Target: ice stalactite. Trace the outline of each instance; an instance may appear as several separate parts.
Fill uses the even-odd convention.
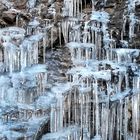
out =
[[[51,48],[53,48],[53,47],[54,37],[53,39],[54,32],[53,28],[54,26],[52,24],[51,31]]]
[[[43,40],[43,61],[45,64],[46,60],[45,56],[47,55],[45,55],[46,51],[46,50],[48,38],[48,34],[46,33],[44,33]]]
[[[81,29],[80,31],[81,26],[80,25],[76,25],[72,27],[72,29],[69,34],[69,41],[72,42],[81,42],[80,38],[81,36]]]
[[[78,22],[78,20],[74,18],[68,18],[68,20],[66,20],[64,19],[61,24],[61,28],[65,43],[68,43],[72,37],[71,38],[72,34],[71,35],[70,30],[76,26]],[[79,32],[79,30],[77,30],[76,32],[75,30],[74,36],[80,35],[78,34]],[[76,38],[79,39],[81,38]],[[72,41],[74,41],[73,39]]]
[[[74,7],[75,9],[74,5],[74,1],[72,0],[64,0],[64,4],[67,11],[67,15],[73,17],[74,13]]]
[[[125,104],[124,113],[124,139],[127,140],[128,138],[128,107],[129,101],[128,96],[125,100]]]
[[[71,42],[67,44],[67,45],[71,51],[72,52],[71,55],[73,62],[74,63],[78,65],[78,63],[81,64],[79,63],[83,64],[82,63],[87,66],[88,66],[89,61],[93,59],[95,59],[96,51],[96,46],[94,44],[88,43],[81,43]]]
[[[107,13],[103,11],[99,12],[100,11],[92,11],[91,17],[90,20],[92,21],[92,25],[93,25],[91,29],[92,33],[92,42],[97,46],[98,46],[97,54],[97,58],[101,59],[104,56],[101,56],[102,52],[102,44],[103,46],[102,41],[104,44],[106,49],[108,48],[111,43],[111,39],[109,38],[109,34],[107,30],[107,25],[109,21],[109,17],[108,13]],[[103,39],[102,37],[103,34]]]
[[[92,0],[92,11],[95,11],[95,0]]]
[[[83,34],[83,43],[90,43],[91,37],[90,36],[90,32],[88,30],[89,26],[88,28],[88,21],[86,21],[85,24]]]
[[[80,9],[80,5],[82,5],[80,2],[80,0],[64,0],[64,4],[65,12],[67,12],[63,14],[66,16],[72,17],[79,16],[81,14]]]
[[[62,34],[61,23],[58,23],[58,28],[59,40],[59,45],[62,46]]]
[[[56,132],[56,122],[55,115],[56,117],[55,110],[56,112],[55,105],[52,104],[51,107],[50,121],[50,132],[53,133],[51,132]]]
[[[129,32],[129,38],[135,37],[134,36],[134,30],[136,22],[135,16],[134,13],[131,13],[130,18]]]
[[[19,62],[22,62],[21,69],[23,69],[28,66],[31,66],[32,64],[36,64],[38,63],[39,45],[38,46],[39,41],[43,40],[43,35],[41,34],[37,34],[39,35],[34,35],[29,38],[29,39],[24,41],[23,44],[22,43],[20,47],[21,51],[21,59],[20,57],[21,61]]]
[[[68,125],[70,127],[71,125],[72,118],[74,118],[74,116],[70,116],[73,114],[71,114],[73,110],[70,109],[72,108],[71,105],[72,100],[71,102],[72,97],[71,99],[71,94],[70,95],[69,93],[71,93],[71,87],[69,84],[64,84],[66,85],[61,84],[60,85],[56,85],[56,86],[52,88],[52,92],[56,94],[56,103],[52,104],[51,111],[51,129],[52,135],[54,132],[58,133],[58,136],[63,137],[60,132],[64,129],[63,128],[67,126]],[[66,105],[67,107],[68,108],[64,108],[65,105],[63,104],[65,103],[64,100],[65,98],[63,97],[67,96],[67,94],[68,94],[68,98],[67,97],[68,101]],[[75,137],[75,140],[77,140],[78,137],[73,134],[72,138]],[[63,91],[59,91],[58,93],[58,90],[62,88],[62,86],[64,87]],[[64,117],[68,117],[67,119],[67,123],[68,123],[66,126],[65,122],[66,124],[65,120],[66,118]],[[66,116],[65,112],[66,113],[65,111],[67,111],[64,109],[67,109],[68,113]],[[66,135],[66,137],[69,137],[69,135]],[[69,130],[70,132],[71,134],[71,130]],[[74,133],[78,133],[80,132],[76,132]],[[65,93],[66,95],[64,95]]]
[[[126,24],[128,19],[127,18],[124,14],[123,17],[123,26],[121,34],[121,40],[123,40],[123,36],[126,35]]]
[[[139,140],[137,139],[139,139],[138,134],[139,136],[138,132],[139,134],[138,130],[139,132],[139,116],[140,118],[139,111],[139,93],[138,95],[139,89],[139,77],[134,77],[133,80],[133,90],[135,93],[135,94],[132,98],[131,100],[132,104],[132,135],[133,139]]]
[[[28,27],[27,25],[27,30],[26,34],[29,35],[34,35],[38,33],[38,28],[37,28],[39,25],[40,24],[38,20],[35,18],[33,21],[29,22]]]
[[[17,14],[16,17],[16,26],[18,26],[19,22],[19,14]]]
[[[98,89],[97,80],[95,80],[95,85],[92,86],[95,88],[95,95],[96,109],[96,114],[95,112],[96,116],[96,122],[95,120],[96,124],[95,122],[96,126],[96,136],[100,135],[99,134],[99,124],[100,126],[99,117],[99,104],[98,93]]]
[[[129,0],[128,10],[129,24],[129,38],[131,42],[135,34],[135,30],[136,24],[139,24],[139,21],[135,14],[136,4],[137,3],[139,3],[139,0],[133,0],[135,1]]]
[[[67,21],[63,21],[62,24],[62,31],[65,43],[69,42],[68,41],[68,38],[69,34],[68,36],[69,30],[69,22]]]

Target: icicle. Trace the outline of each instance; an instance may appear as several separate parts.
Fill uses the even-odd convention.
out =
[[[60,123],[60,129],[64,128],[63,127],[63,95],[62,94],[60,95],[59,93],[60,98],[59,96],[60,100],[59,98],[60,110],[60,121],[59,119]]]
[[[124,19],[123,26],[122,36],[126,34],[126,29],[125,31],[126,27],[127,20],[126,16],[123,16],[123,21]],[[123,41],[123,36],[122,39]]]
[[[16,17],[16,26],[18,26],[19,22],[19,14],[17,14]]]
[[[81,93],[80,98],[80,105],[81,103],[80,112],[80,120],[81,124],[80,122],[81,126],[81,138],[83,135],[83,95]]]
[[[125,102],[124,115],[124,139],[127,140],[128,140],[128,102],[129,104],[128,100],[129,102],[128,96],[126,99],[125,97]]]
[[[134,35],[134,30],[136,22],[135,16],[134,13],[130,15],[130,19],[129,32],[129,38],[131,39]]]
[[[78,115],[77,111],[78,113],[77,108],[77,98],[76,89],[75,87],[74,94],[74,106],[75,104],[74,112],[74,116],[75,124],[79,123],[78,122]]]
[[[68,123],[70,126],[71,120],[71,94],[69,94],[68,99]]]
[[[92,11],[96,10],[95,9],[94,3],[95,4],[94,0],[92,0]]]
[[[89,21],[85,22],[84,30],[83,35],[84,33],[83,38],[83,43],[87,43],[90,42],[90,33],[88,31],[88,22]]]
[[[122,140],[122,134],[123,136],[122,127],[123,123],[122,125],[123,121],[123,118],[122,117],[123,111],[122,113],[123,109],[123,106],[122,108],[123,104],[121,100],[120,101],[120,111],[119,109],[120,113],[119,111],[120,116],[119,120],[120,119],[119,123],[120,121],[119,125],[119,129],[120,133],[119,137],[120,135],[119,140]]]
[[[133,80],[133,89],[135,93],[135,96],[134,94],[131,100],[132,100],[132,135],[133,139],[138,140],[138,136],[139,126],[139,93],[136,92],[138,92],[137,89],[137,84],[134,82],[138,82],[139,84],[139,77],[137,80],[136,76]],[[138,86],[139,88],[139,85]]]
[[[64,2],[65,8],[67,12],[67,16],[74,17],[80,14],[80,10],[79,12],[80,7],[79,9],[80,1],[78,0],[64,0]]]
[[[61,39],[62,41],[61,35],[62,31],[61,27],[61,23],[60,22],[58,26],[59,32],[59,43],[61,48],[62,44]]]
[[[74,7],[73,2],[75,1],[71,0],[64,0],[65,9],[66,9],[68,17],[69,16],[73,16],[74,10],[73,9]]]
[[[116,136],[118,140],[120,135],[120,133],[119,135],[120,131],[120,111],[119,113],[120,109],[119,111],[119,105],[117,105],[117,116],[116,117],[117,121],[116,124],[117,122],[116,127],[116,131],[117,129]]]
[[[80,5],[79,7],[80,3],[80,0],[77,0],[77,14],[79,17],[80,13]]]
[[[68,39],[69,25],[69,21],[63,21],[62,24],[62,31],[65,43],[67,43],[69,39]]]
[[[94,86],[95,94],[96,108],[96,134],[98,137],[99,133],[99,107],[98,94],[98,86],[97,81],[96,79]]]

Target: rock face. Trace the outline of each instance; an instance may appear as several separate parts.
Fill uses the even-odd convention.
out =
[[[6,27],[7,23],[1,19],[0,20],[0,27]]]
[[[25,0],[15,0],[13,1],[16,8],[19,9],[26,9],[27,3],[29,1]]]
[[[16,13],[15,13],[11,11],[5,11],[4,13],[3,11],[2,18],[6,21],[11,23],[11,24],[15,22],[16,18]]]
[[[2,3],[0,3],[0,14],[4,13],[2,12],[5,11],[9,8],[7,6]]]

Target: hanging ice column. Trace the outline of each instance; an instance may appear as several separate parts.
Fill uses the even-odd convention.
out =
[[[78,19],[69,17],[66,21],[66,19],[63,20],[61,24],[61,28],[65,43],[68,43],[70,41],[71,37],[71,30],[69,29],[71,29],[77,25],[79,25],[78,22],[79,24],[79,20]]]
[[[25,34],[30,35],[34,35],[38,33],[39,33],[39,25],[40,25],[39,21],[35,18],[33,21],[29,22],[28,26],[27,27],[27,33]]]
[[[93,116],[95,119],[95,133],[93,130],[92,135],[96,134],[95,135],[94,139],[100,139],[104,138],[107,139],[108,123],[109,117],[108,119],[109,115],[109,101],[110,91],[107,89],[109,89],[108,85],[110,84],[111,78],[111,71],[109,70],[102,70],[100,71],[94,72],[93,75],[94,80],[93,85],[93,98],[94,96],[93,100],[95,107],[95,112],[92,113],[94,113]],[[104,111],[104,115],[106,115],[106,117],[101,115],[99,113],[100,108],[101,110],[100,105],[102,106],[102,110],[100,111]],[[106,93],[106,98],[103,102],[105,102],[105,105],[103,105],[104,103],[102,104],[102,100],[104,97]],[[104,89],[106,86],[106,91],[104,91]],[[98,83],[102,83],[101,85]],[[106,122],[104,119],[106,118]],[[104,123],[104,124],[101,123],[105,122]]]
[[[41,41],[42,43],[43,38],[43,34],[40,33],[40,34],[30,36],[29,38],[24,40],[22,44],[20,45],[21,57],[20,56],[21,61],[20,59],[21,65],[21,69],[22,71],[25,67],[30,66],[34,64],[37,64],[39,59],[39,49],[42,47],[38,44],[40,44]]]
[[[104,48],[109,48],[110,44],[111,44],[111,40],[109,36],[108,29],[107,31],[108,27],[107,26],[109,22],[109,14],[103,11],[92,11],[92,14],[90,19],[91,21],[91,30],[92,34],[91,32],[92,38],[91,36],[92,43],[94,43],[97,47],[98,49],[97,54],[97,58],[101,59],[102,58],[103,58],[105,54],[104,54],[103,50],[103,46],[104,44]],[[103,39],[102,37],[103,35]],[[102,43],[103,41],[103,45]]]
[[[140,124],[139,126],[140,122],[140,108],[139,110],[140,104],[139,106],[140,98],[140,93],[139,95],[140,89],[140,75],[138,74],[137,78],[136,75],[133,79],[133,90],[134,94],[131,100],[132,104],[132,135],[133,139],[138,140],[139,140],[139,134]]]
[[[3,43],[4,51],[4,62],[6,70],[6,72],[10,72],[11,75],[13,71],[19,70],[19,60],[18,62],[19,58],[19,51],[18,47],[11,43]]]
[[[131,42],[132,40],[133,36],[134,38],[136,24],[139,24],[140,21],[138,19],[135,15],[135,12],[136,4],[139,3],[139,0],[129,0],[128,3],[129,1],[128,8],[128,12],[129,20],[128,18],[129,24],[129,38]]]
[[[78,24],[78,23],[74,25],[70,28],[72,28],[69,33],[69,41],[72,42],[81,42],[81,24]]]
[[[81,12],[80,10],[80,6],[81,6],[83,5],[82,4],[82,0],[80,3],[80,0],[64,0],[64,8],[63,15],[71,17],[79,16]],[[81,9],[82,11],[82,8],[83,7],[81,7]]]
[[[83,43],[71,42],[67,44],[67,47],[70,49],[71,53],[72,60],[75,65],[79,65],[88,66],[88,63],[93,60],[95,60],[96,54],[96,46],[94,44],[88,43]]]
[[[83,38],[82,42],[85,43],[90,43],[91,41],[90,28],[89,24],[88,26],[89,22],[90,21],[86,21],[85,23],[83,33],[82,31]]]
[[[21,28],[17,27],[7,27],[9,28],[4,28],[0,30],[0,39],[1,43],[7,42],[8,44],[10,42],[16,45],[18,45],[23,41],[25,34],[25,30]]]
[[[51,110],[50,119],[51,123],[50,121],[51,132],[58,132],[59,130],[63,130],[61,129],[66,125],[62,124],[64,123],[64,119],[66,119],[64,117],[66,112],[65,111],[65,97],[71,90],[71,86],[68,84],[59,84],[54,87],[52,89],[53,95],[54,93],[56,97],[56,101],[55,103],[51,105]]]
[[[90,105],[90,101],[92,86],[93,79],[92,78],[93,72],[91,68],[89,67],[83,67],[77,66],[68,71],[67,74],[69,81],[71,86],[73,86],[74,90],[71,94],[71,96],[69,92],[68,99],[69,102],[70,100],[71,107],[69,112],[72,112],[69,115],[70,121],[72,118],[72,124],[73,122],[76,126],[76,124],[79,124],[80,128],[80,132],[81,132],[80,138],[85,137],[83,138],[88,139],[90,138],[91,126],[91,120]],[[73,117],[71,118],[70,116],[72,116]]]
[[[65,43],[68,43],[70,41],[79,40],[80,43],[80,28],[78,30],[77,25],[78,26],[80,27],[81,25],[79,24],[80,22],[80,18],[76,18],[78,17],[79,17],[79,16],[82,11],[82,1],[78,0],[64,0],[64,4],[63,15],[66,19],[63,20],[61,24],[61,28]],[[72,33],[72,28],[76,28],[75,27],[77,28],[75,31],[74,29]],[[81,10],[80,8],[81,6]]]
[[[20,49],[18,48],[21,42],[23,41],[25,33],[25,30],[17,27],[8,27],[10,28],[5,28],[0,31],[0,40],[1,40],[3,53],[1,55],[1,62],[3,63],[5,67],[5,71],[8,72],[13,73],[11,72],[16,71],[20,69],[20,61],[19,63],[20,55]]]
[[[129,49],[125,48],[121,48],[119,49],[112,49],[113,52],[116,53],[116,58],[117,58],[116,62],[120,63],[124,63],[128,64],[129,63],[133,63],[134,59],[135,58],[139,56],[140,50],[136,49]]]
[[[72,68],[67,74],[71,77],[68,79],[71,79],[72,85],[77,85],[78,87],[79,94],[78,96],[80,112],[79,111],[80,115],[79,122],[81,129],[81,137],[85,134],[84,131],[86,128],[88,132],[88,138],[96,133],[96,138],[98,137],[106,136],[107,139],[107,135],[106,132],[107,131],[108,133],[108,120],[105,121],[103,116],[101,119],[99,113],[99,106],[101,103],[100,98],[106,96],[99,90],[98,86],[99,87],[98,82],[102,81],[106,81],[107,86],[109,83],[107,82],[111,80],[111,71],[100,71],[94,72],[94,68],[93,70],[88,68],[76,67],[77,68]],[[107,98],[107,103],[103,109],[103,110],[106,114],[106,117],[110,116],[109,115],[109,100],[110,92],[108,89]],[[93,114],[89,110],[92,108]],[[100,88],[105,88],[104,86],[104,84]],[[91,92],[93,92],[94,93],[92,95]],[[92,103],[91,100],[90,100],[92,97]],[[104,123],[102,124],[101,122],[105,122]],[[104,133],[104,129],[106,130],[105,132]],[[91,128],[91,124],[92,122],[92,126]],[[102,121],[100,122],[99,120],[101,120]],[[109,87],[106,88],[109,89]],[[75,112],[71,113],[74,114],[74,113]],[[105,123],[107,124],[103,125]],[[93,127],[95,126],[96,128]],[[95,80],[95,84],[94,82]]]

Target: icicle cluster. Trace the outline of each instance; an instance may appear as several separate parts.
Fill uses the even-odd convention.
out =
[[[128,3],[128,7],[127,11],[128,15],[124,15],[124,21],[123,25],[124,23],[123,28],[122,35],[126,35],[125,26],[126,28],[126,23],[129,22],[129,38],[131,42],[132,40],[135,35],[136,31],[135,30],[137,24],[138,26],[140,22],[138,18],[135,14],[136,8],[136,4],[139,4],[139,0],[129,0]]]
[[[82,5],[82,1],[78,0],[64,0],[64,8],[63,15],[65,16],[76,17],[78,14],[78,17],[81,12],[80,9],[83,9],[81,8],[83,7],[80,8],[80,6],[83,6]]]
[[[62,85],[57,86],[56,91],[58,99],[56,103],[52,105],[50,118],[51,120],[51,124],[50,126],[51,132],[43,137],[43,139],[62,139],[77,140],[82,139],[86,140],[90,139],[97,140],[113,140],[115,136],[117,140],[121,140],[123,139],[127,140],[130,138],[138,140],[138,130],[140,129],[139,122],[139,109],[140,93],[139,95],[140,79],[138,67],[134,60],[139,56],[140,51],[138,49],[120,48],[116,48],[115,40],[112,39],[112,35],[109,35],[108,28],[109,17],[108,13],[101,11],[93,11],[93,12],[89,21],[85,21],[82,29],[82,24],[77,23],[73,24],[72,29],[70,33],[71,37],[68,37],[68,33],[69,28],[68,23],[70,21],[65,21],[66,28],[63,27],[63,34],[66,42],[68,42],[66,46],[70,49],[72,61],[73,61],[74,67],[67,71],[68,83],[69,85],[66,91],[61,90],[66,86]],[[78,127],[73,134],[73,129],[68,128],[73,126]],[[132,130],[129,129],[130,121],[132,122]],[[127,42],[122,40],[122,44],[127,44]],[[69,130],[68,135],[64,130]],[[131,120],[130,115],[131,113],[132,119]],[[62,131],[64,132],[62,135]]]
[[[31,28],[27,30],[27,34],[31,36],[27,37],[29,38],[25,38],[25,30],[17,27],[8,27],[10,28],[5,28],[0,31],[0,40],[1,44],[0,53],[0,96],[1,103],[0,104],[0,139],[2,139],[4,135],[9,136],[10,139],[15,139],[21,137],[19,132],[14,133],[9,126],[12,121],[16,126],[20,122],[28,121],[30,126],[35,119],[39,125],[40,118],[43,117],[47,118],[47,114],[46,110],[48,110],[48,102],[43,108],[40,104],[40,99],[43,103],[47,96],[45,95],[47,82],[47,70],[46,65],[39,64],[39,57],[40,49],[46,47],[46,35],[44,38],[44,33],[38,32],[38,30],[34,31],[29,31]],[[43,100],[41,100],[42,96],[44,97]],[[3,129],[1,132],[1,127]],[[33,24],[36,25],[36,23]],[[51,102],[51,96],[50,99]]]

